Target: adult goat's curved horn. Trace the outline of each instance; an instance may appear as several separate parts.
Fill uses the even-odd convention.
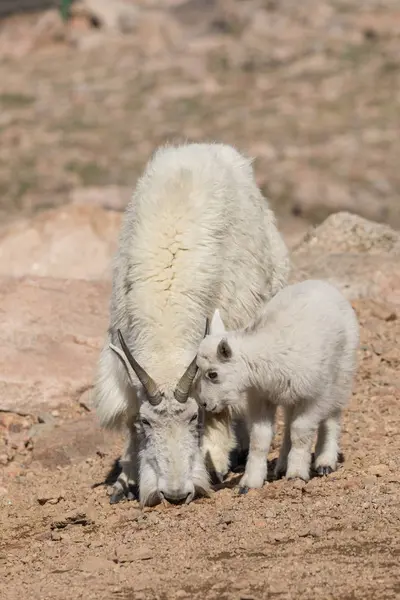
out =
[[[196,374],[197,370],[197,363],[196,365],[197,356],[192,360],[192,361],[179,381],[176,387],[174,394],[176,400],[181,403],[185,403],[187,401],[189,394],[191,385]]]
[[[174,394],[175,399],[180,403],[184,403],[187,401],[189,394],[191,385],[196,375],[197,371],[197,355],[196,355],[177,384]],[[204,337],[208,335],[209,329],[209,320],[207,317]]]
[[[208,317],[206,320],[205,334],[204,336],[205,338],[208,334],[209,336],[210,330],[210,321]]]
[[[145,390],[149,402],[154,406],[158,405],[161,402],[162,398],[161,394],[155,382],[133,357],[126,343],[120,330],[118,328],[117,332],[120,344],[126,358]],[[120,358],[122,358],[120,354],[117,353]]]

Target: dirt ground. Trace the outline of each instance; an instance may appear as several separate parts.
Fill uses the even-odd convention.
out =
[[[400,13],[398,0],[273,0],[164,2],[171,7],[168,19],[160,2],[149,0],[154,9],[129,36],[75,26],[67,41],[54,18],[22,17],[0,24],[0,223],[11,222],[69,201],[72,193],[93,189],[99,195],[108,185],[130,190],[155,147],[170,140],[229,142],[256,159],[256,178],[279,217],[280,228],[292,244],[310,223],[320,223],[329,213],[345,209],[400,228]],[[354,302],[363,329],[355,391],[344,417],[342,440],[343,462],[336,474],[303,482],[270,481],[263,489],[239,497],[236,492],[237,472],[208,499],[199,499],[187,506],[141,510],[135,501],[110,506],[107,493],[123,443],[123,436],[101,431],[81,389],[80,399],[69,398],[68,409],[56,409],[37,417],[0,411],[0,598],[6,600],[160,600],[191,599],[387,600],[400,597],[400,349],[400,311],[383,298],[380,302],[364,299]],[[281,423],[270,454],[271,474],[281,438]],[[9,362],[25,357],[20,343]],[[69,371],[67,358],[61,370]],[[42,368],[40,360],[30,370]]]
[[[29,450],[9,464],[8,493],[0,499],[1,546],[0,571],[3,599],[111,599],[222,598],[244,600],[269,598],[324,599],[386,599],[399,597],[400,589],[400,502],[399,367],[400,353],[396,343],[400,334],[400,318],[387,304],[361,300],[354,304],[362,326],[362,339],[359,353],[360,365],[354,393],[344,419],[342,443],[344,461],[337,472],[323,479],[314,478],[309,482],[270,481],[261,491],[252,491],[246,496],[237,496],[234,485],[239,475],[233,474],[230,483],[217,490],[211,499],[200,499],[187,506],[140,510],[136,501],[109,505],[105,481],[121,448],[121,437],[97,432],[90,413],[75,416],[75,420],[62,420]],[[276,459],[280,429],[269,458]]]

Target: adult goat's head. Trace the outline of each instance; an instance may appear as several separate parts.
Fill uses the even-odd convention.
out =
[[[120,330],[117,331],[120,347],[110,343],[111,348],[122,362],[141,402],[136,425],[140,439],[140,479],[139,486],[141,503],[151,505],[164,500],[174,503],[189,502],[195,497],[196,493],[205,494],[209,493],[209,481],[201,452],[202,416],[197,403],[191,395],[191,387],[197,371],[195,356],[173,389],[161,388],[136,360],[128,347]],[[206,334],[209,327],[207,321]]]

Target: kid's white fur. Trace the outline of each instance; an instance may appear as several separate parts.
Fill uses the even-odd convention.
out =
[[[353,307],[335,287],[325,281],[309,280],[282,289],[265,305],[257,318],[244,330],[226,331],[219,310],[214,313],[209,334],[201,343],[197,359],[199,371],[196,383],[197,398],[206,410],[216,414],[227,409],[234,413],[246,413],[249,422],[250,434],[250,447],[245,473],[240,483],[241,489],[262,487],[267,475],[267,456],[273,435],[276,408],[281,405],[285,411],[285,433],[276,469],[276,475],[286,474],[287,479],[298,477],[307,481],[310,475],[312,445],[316,435],[315,468],[319,474],[326,474],[337,469],[341,414],[350,396],[356,364],[356,356],[359,343],[359,326]]]

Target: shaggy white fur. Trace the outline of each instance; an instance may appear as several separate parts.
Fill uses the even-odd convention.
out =
[[[108,427],[128,426],[128,442],[123,461],[123,473],[116,485],[113,501],[117,501],[138,479],[137,453],[140,446],[140,495],[143,502],[162,493],[169,497],[194,494],[197,489],[208,490],[208,480],[199,455],[198,430],[193,426],[197,404],[190,396],[186,405],[179,405],[173,394],[176,384],[195,355],[204,333],[205,322],[218,305],[229,327],[241,327],[252,317],[265,300],[270,298],[285,284],[289,269],[288,253],[276,226],[274,215],[255,183],[251,162],[231,147],[220,144],[189,144],[159,149],[147,166],[126,212],[113,268],[113,284],[108,335],[99,362],[95,389],[97,409],[102,425]],[[202,447],[208,465],[223,476],[229,469],[229,454],[236,444],[229,411],[207,419]],[[135,374],[131,372],[132,386],[127,375],[127,369],[109,347],[110,343],[116,345],[119,327],[134,357],[157,384],[163,395],[163,402],[157,407],[150,406]]]

